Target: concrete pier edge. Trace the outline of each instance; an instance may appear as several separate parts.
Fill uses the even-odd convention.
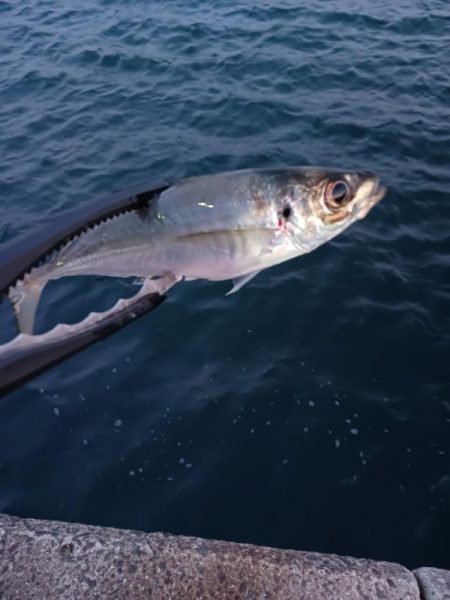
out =
[[[450,571],[423,567],[412,573],[400,564],[309,552],[276,549],[252,545],[156,533],[148,533],[79,524],[21,518],[0,514],[0,599],[5,600],[79,600],[100,600],[104,598],[168,600],[252,599],[315,600],[450,600]]]

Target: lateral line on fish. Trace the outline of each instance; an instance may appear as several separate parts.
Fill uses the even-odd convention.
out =
[[[193,233],[186,234],[177,236],[175,241],[185,241],[190,239],[206,237],[208,236],[211,237],[215,235],[219,236],[222,235],[228,235],[226,236],[249,234],[253,233],[266,232],[276,232],[280,231],[278,227],[269,227],[265,228],[262,227],[258,228],[253,228],[231,229],[229,230],[225,229],[208,231]]]

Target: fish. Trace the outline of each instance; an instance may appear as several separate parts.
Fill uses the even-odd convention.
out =
[[[352,171],[305,166],[267,169],[250,169],[186,178],[165,189],[148,204],[138,209],[112,216],[87,228],[52,253],[46,262],[31,269],[11,286],[8,294],[14,308],[18,329],[21,333],[31,335],[34,329],[35,316],[43,289],[49,281],[71,276],[88,276],[133,277],[162,294],[176,283],[185,280],[234,281],[229,294],[235,293],[263,270],[312,251],[335,237],[356,221],[362,219],[385,195],[386,189],[380,185],[380,177],[369,171]]]

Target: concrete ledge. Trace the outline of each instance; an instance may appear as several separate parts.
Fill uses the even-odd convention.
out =
[[[450,572],[445,570],[434,568],[423,567],[415,570],[414,573],[418,581],[422,594],[422,598],[425,600],[450,600]]]
[[[141,600],[235,599],[358,600],[364,599],[417,600],[421,597],[415,576],[402,566],[390,563],[304,552],[280,550],[241,544],[167,535],[158,533],[151,534],[75,524],[17,518],[0,514],[0,599],[5,600],[81,600],[111,598]]]

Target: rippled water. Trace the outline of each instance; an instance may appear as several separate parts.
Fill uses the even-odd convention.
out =
[[[195,535],[395,560],[411,566],[428,564],[450,568],[448,541],[450,534],[450,451],[449,338],[450,312],[449,77],[450,11],[446,0],[293,2],[194,1],[88,0],[0,2],[0,242],[25,232],[55,213],[134,183],[237,168],[300,164],[376,169],[390,189],[387,199],[362,222],[317,252],[263,273],[235,296],[224,297],[228,284],[199,282],[177,286],[161,309],[43,375],[0,401],[0,510],[13,514]],[[61,319],[73,321],[131,291],[125,281],[78,278],[52,283],[45,292],[37,326],[43,330]],[[14,334],[9,305],[1,305],[2,340]]]

